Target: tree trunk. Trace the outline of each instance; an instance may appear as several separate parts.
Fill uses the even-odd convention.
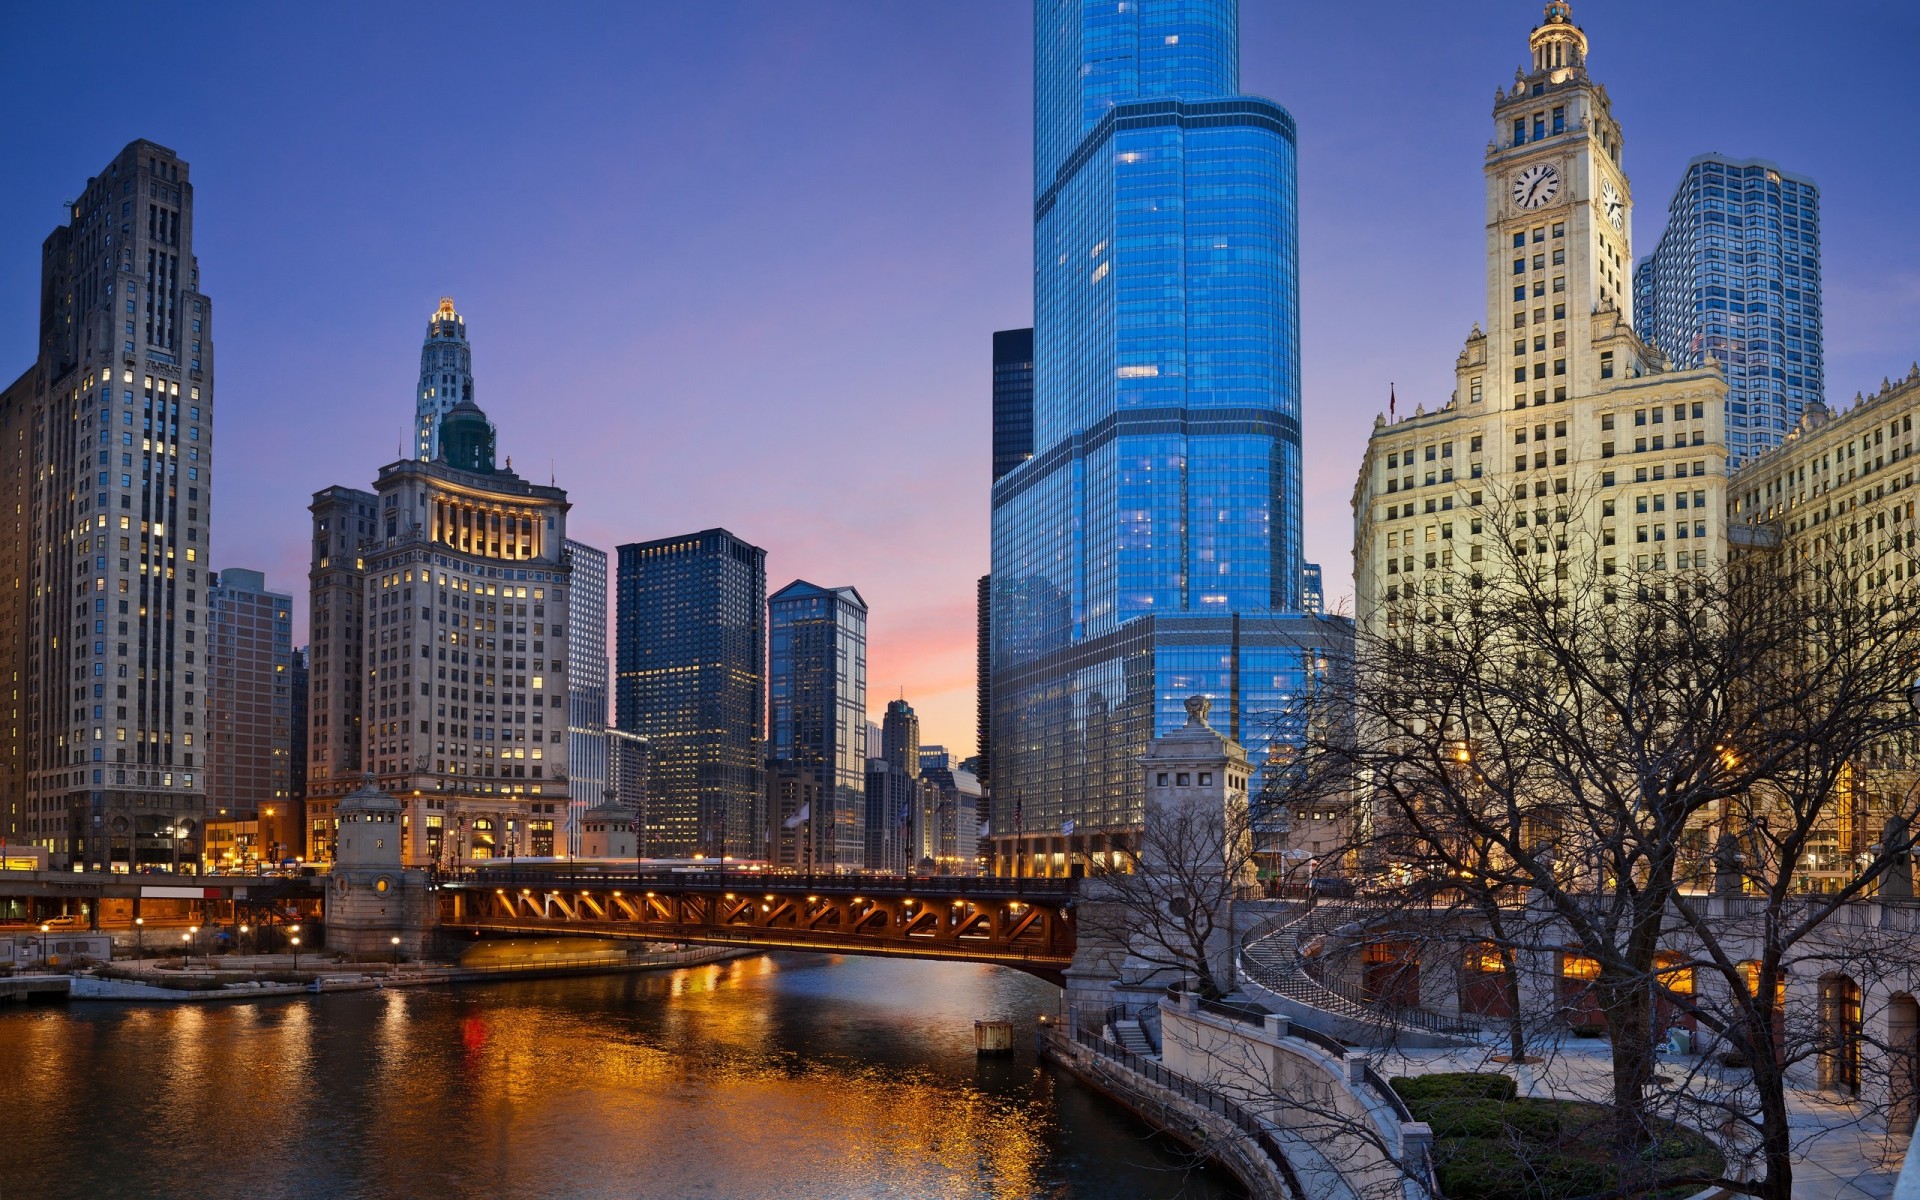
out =
[[[1790,1200],[1792,1193],[1792,1141],[1788,1118],[1783,1047],[1776,1045],[1774,1031],[1766,1019],[1756,1015],[1742,1022],[1750,1027],[1742,1031],[1749,1046],[1748,1056],[1761,1119],[1761,1160],[1764,1165],[1764,1175],[1755,1185],[1752,1194],[1764,1200]]]
[[[1644,979],[1635,978],[1623,981],[1600,981],[1598,987],[1600,1005],[1607,1019],[1612,1055],[1614,1149],[1623,1188],[1647,1170],[1639,1154],[1653,1138],[1645,1092],[1654,1073],[1652,997]]]

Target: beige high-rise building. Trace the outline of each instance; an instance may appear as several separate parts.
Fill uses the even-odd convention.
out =
[[[442,865],[506,856],[555,856],[569,800],[567,647],[570,581],[565,546],[566,493],[495,466],[495,430],[471,400],[463,400],[439,420],[436,459],[403,458],[382,468],[371,493],[335,486],[314,495],[313,521],[307,854],[319,862],[332,857],[340,801],[371,773],[380,788],[401,802],[402,861],[409,866]]]
[[[1528,38],[1532,64],[1496,95],[1486,159],[1487,310],[1457,360],[1454,394],[1432,409],[1420,402],[1410,418],[1377,420],[1354,492],[1356,616],[1363,630],[1415,640],[1410,624],[1444,617],[1453,580],[1472,572],[1531,567],[1542,576],[1627,570],[1676,571],[1709,566],[1725,559],[1725,387],[1716,366],[1679,373],[1643,343],[1630,326],[1632,194],[1622,163],[1623,136],[1605,89],[1587,74],[1588,41],[1563,0],[1554,0]],[[1395,604],[1416,597],[1434,597],[1433,604]],[[1507,538],[1514,551],[1500,553],[1495,538]]]
[[[68,203],[68,220],[43,241],[38,360],[0,398],[0,741],[0,835],[46,849],[51,864],[117,871],[200,861],[206,797],[205,692],[208,528],[211,511],[213,368],[210,300],[201,292],[193,243],[193,192],[188,164],[166,148],[144,140],[129,144]]]

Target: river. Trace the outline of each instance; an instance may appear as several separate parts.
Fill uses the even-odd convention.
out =
[[[1229,1178],[1190,1170],[1182,1153],[1113,1104],[1035,1058],[1030,1030],[1057,1002],[1057,989],[1008,969],[969,965],[778,953],[669,972],[165,1006],[88,1003],[0,1009],[0,1200],[197,1197],[375,1200],[404,1197],[566,1198],[640,1200],[1221,1200],[1236,1195]],[[972,1021],[1009,1016],[1020,1030],[1012,1059],[975,1059]]]

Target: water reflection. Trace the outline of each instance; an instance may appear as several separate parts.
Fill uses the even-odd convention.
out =
[[[162,1008],[85,1005],[0,1012],[0,1063],[13,1104],[0,1152],[0,1196],[135,1196],[366,1197],[415,1196],[761,1198],[951,1197],[960,1200],[1216,1198],[1228,1195],[1216,1178],[1186,1173],[1179,1158],[1106,1102],[1036,1066],[1030,1044],[1009,1060],[975,1059],[972,1020],[1008,1016],[1027,1031],[1058,994],[1032,978],[990,967],[794,955],[764,956],[669,973]]]

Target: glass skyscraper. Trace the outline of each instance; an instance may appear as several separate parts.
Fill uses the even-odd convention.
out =
[[[571,783],[566,842],[569,855],[581,853],[581,824],[587,810],[604,803],[610,779],[606,731],[609,705],[608,602],[608,553],[569,538],[564,545],[573,585],[568,658],[568,728],[570,779]]]
[[[657,857],[722,856],[762,857],[766,850],[762,765],[765,745],[766,611],[765,552],[721,529],[617,547],[615,704],[617,728],[645,738],[647,768],[640,845],[646,854]]]
[[[1818,188],[1812,180],[1783,170],[1771,162],[1706,155],[1692,160],[1671,202],[1668,223],[1653,254],[1641,260],[1635,270],[1635,325],[1641,337],[1682,368],[1701,367],[1709,355],[1722,365],[1728,385],[1726,422],[1730,469],[1780,445],[1809,403],[1824,401],[1824,382]]]
[[[1245,741],[1258,762],[1289,700],[1304,688],[1331,625],[1299,616],[1302,575],[1294,121],[1277,103],[1239,93],[1236,0],[1038,0],[1035,6],[1034,355],[1033,456],[993,485],[991,744],[996,871],[1065,872],[1072,861],[1101,860],[1139,824],[1143,791],[1136,760],[1152,737],[1182,724],[1187,695],[1212,695],[1218,723]]]
[[[822,786],[804,827],[813,847],[810,862],[820,870],[860,869],[866,862],[866,638],[867,604],[852,587],[825,588],[797,579],[769,599],[771,756],[777,770],[791,765],[814,773]]]
[[[996,331],[992,336],[992,396],[993,400],[992,449],[992,478],[996,482],[1033,455],[1033,329]]]

